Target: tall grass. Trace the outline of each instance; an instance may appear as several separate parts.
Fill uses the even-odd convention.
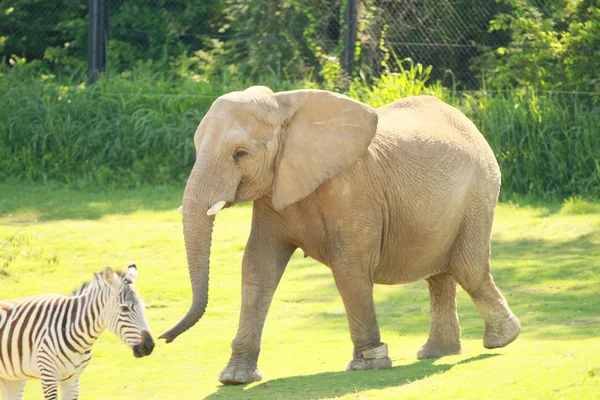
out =
[[[58,81],[51,76],[32,77],[17,70],[5,70],[0,80],[0,179],[12,177],[24,180],[55,180],[82,185],[92,182],[105,185],[133,186],[145,183],[165,183],[184,180],[195,158],[193,134],[198,124],[214,100],[224,93],[245,88],[247,83],[224,78],[217,84],[202,80],[170,78],[152,72],[146,68],[141,68],[132,74],[104,79],[89,87],[74,78],[68,81]],[[271,82],[271,86],[284,90],[294,86],[279,82]]]
[[[74,79],[64,82],[49,76],[33,76],[18,68],[0,71],[0,179],[14,178],[33,181],[55,180],[84,185],[90,183],[105,185],[131,186],[184,181],[194,160],[193,134],[197,125],[214,100],[223,93],[243,89],[255,83],[226,76],[220,77],[218,82],[211,82],[193,77],[176,77],[157,74],[147,67],[141,67],[126,76],[113,76],[89,87]],[[592,101],[583,101],[572,96],[551,94],[539,95],[532,91],[461,94],[445,89],[438,83],[428,81],[430,69],[417,64],[404,67],[400,63],[396,72],[389,72],[373,83],[357,78],[347,88],[347,94],[376,107],[405,96],[424,94],[437,96],[463,110],[483,132],[493,148],[503,171],[503,195],[515,193],[539,197],[600,196],[600,113],[596,112]],[[303,87],[318,87],[314,82],[282,82],[272,77],[259,82],[277,91]]]
[[[502,171],[504,193],[532,194],[538,197],[600,196],[600,115],[590,98],[583,101],[572,95],[549,93],[541,95],[532,90],[522,91],[498,92],[493,94],[463,95],[459,100],[459,106],[478,126],[494,150]]]
[[[355,78],[349,87],[348,92],[349,96],[375,107],[379,107],[399,99],[412,96],[425,95],[435,96],[442,99],[446,97],[444,89],[439,81],[434,82],[430,82],[430,74],[432,70],[431,66],[425,67],[421,64],[414,64],[411,59],[401,60],[396,59],[395,72],[389,71],[371,83],[364,79]]]

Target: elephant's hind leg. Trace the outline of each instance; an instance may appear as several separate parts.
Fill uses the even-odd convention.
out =
[[[485,322],[485,331],[483,341],[484,347],[490,349],[503,347],[509,344],[516,339],[520,331],[520,321],[511,311],[504,297],[498,289],[495,284],[492,277],[489,273],[478,283],[471,286],[471,282],[461,282],[461,286],[468,292]]]
[[[492,212],[486,224],[474,223],[467,225],[457,240],[451,261],[450,270],[457,281],[471,297],[485,322],[485,331],[483,341],[484,347],[489,349],[503,347],[515,340],[520,332],[520,322],[510,309],[506,300],[495,284],[490,272],[490,236],[493,214]]]
[[[460,333],[460,329],[456,304],[456,281],[450,274],[438,274],[427,279],[429,287],[430,299],[430,331],[429,338],[426,343],[422,346],[417,355],[419,359],[434,358],[452,354],[460,354],[461,350]]]

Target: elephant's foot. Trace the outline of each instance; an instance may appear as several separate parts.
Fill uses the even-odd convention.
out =
[[[233,385],[244,384],[262,380],[262,376],[258,368],[249,368],[246,364],[242,363],[234,363],[230,362],[223,370],[219,375],[219,380],[222,384],[229,385]]]
[[[347,369],[348,371],[357,370],[374,370],[387,369],[392,367],[392,362],[388,355],[387,345],[383,342],[379,347],[359,353],[355,349],[353,360],[348,364]]]
[[[366,370],[375,370],[388,369],[392,367],[392,360],[387,356],[381,359],[373,359],[355,358],[349,363],[347,367],[347,371]]]
[[[442,357],[448,355],[455,355],[461,353],[461,346],[460,342],[453,344],[437,344],[427,341],[419,350],[417,354],[418,359],[422,359],[437,358]]]
[[[520,322],[516,316],[511,313],[509,317],[501,323],[495,326],[486,324],[483,342],[484,342],[484,348],[491,349],[503,347],[514,341],[518,337],[520,330]]]

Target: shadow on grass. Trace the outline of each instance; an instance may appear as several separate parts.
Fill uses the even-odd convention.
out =
[[[22,185],[14,182],[0,183],[0,217],[6,217],[12,214],[23,214],[22,218],[15,222],[23,223],[23,217],[27,220],[52,221],[67,219],[95,220],[111,214],[129,214],[140,210],[161,211],[171,211],[176,212],[181,203],[185,183],[178,185],[152,187],[148,186],[132,189],[115,189],[100,187],[93,187],[82,189],[54,183],[47,186],[31,184]]]
[[[520,318],[522,325],[522,335],[541,340],[578,340],[600,336],[600,298],[597,294],[598,277],[600,273],[600,232],[596,231],[568,241],[554,241],[523,239],[509,241],[496,239],[493,244],[492,271],[495,281],[515,314]],[[427,285],[423,282],[406,285],[399,285],[397,291],[389,291],[385,297],[378,300],[376,306],[379,325],[383,331],[397,332],[401,335],[421,336],[425,343],[429,330],[429,295]],[[458,309],[463,339],[481,340],[484,332],[483,320],[469,296],[461,290],[458,300]],[[311,329],[317,319],[318,323],[341,329],[340,335],[347,335],[346,316],[338,311],[323,311],[312,314],[311,318],[300,323],[299,329]],[[322,281],[313,283],[312,291],[319,293],[335,290],[330,284]],[[291,302],[301,302],[298,295],[286,301]]]
[[[600,273],[600,232],[593,232],[568,241],[522,240],[509,241],[495,240],[493,244],[492,273],[496,283],[506,298],[510,307],[522,322],[521,334],[540,340],[577,340],[596,337],[600,334],[600,298],[597,294],[598,277]],[[425,342],[429,328],[429,297],[427,285],[413,285],[410,291],[402,290],[389,296],[377,305],[378,319],[382,328],[405,334],[422,335]],[[458,308],[463,339],[482,339],[484,324],[470,297],[463,292],[459,297]]]
[[[554,241],[521,239],[512,241],[494,240],[492,262],[494,266],[492,272],[499,286],[505,295],[511,307],[523,323],[523,333],[529,334],[539,339],[550,339],[573,340],[597,336],[600,332],[600,298],[597,294],[598,276],[600,276],[600,231],[595,231],[568,241]]]
[[[397,366],[390,369],[377,371],[327,372],[310,375],[282,378],[264,382],[249,389],[245,389],[245,386],[220,386],[217,392],[205,398],[207,399],[226,399],[233,398],[256,399],[319,399],[342,396],[347,394],[369,390],[403,386],[426,378],[432,375],[446,372],[455,366],[491,358],[500,354],[493,354],[483,354],[451,364],[434,364],[437,360],[433,359],[427,360],[421,360],[409,365]]]
[[[557,280],[566,280],[594,278],[592,269],[600,266],[597,258],[592,253],[600,254],[600,230],[580,235],[576,238],[568,241],[551,241],[536,239],[494,240],[492,248],[492,265],[506,264],[499,268],[495,268],[494,274],[506,280],[508,285],[522,284],[524,282],[541,282]],[[527,264],[522,266],[518,264]]]
[[[21,185],[14,183],[1,183],[0,190],[3,194],[0,200],[0,216],[8,216],[12,214],[23,214],[25,218],[31,218],[43,221],[52,221],[66,219],[98,219],[107,214],[126,214],[141,210],[163,211],[171,208],[174,212],[180,204],[183,188],[169,187],[145,187],[138,189],[106,189],[101,187],[78,189],[64,185],[52,184],[48,186],[31,184]]]

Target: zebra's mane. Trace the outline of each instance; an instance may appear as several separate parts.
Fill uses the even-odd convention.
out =
[[[71,293],[70,296],[79,296],[85,294],[88,288],[90,288],[92,284],[97,277],[99,273],[95,273],[95,276],[93,280],[87,281],[82,284]],[[113,272],[117,275],[122,279],[123,279],[124,275],[123,271],[117,270]]]

